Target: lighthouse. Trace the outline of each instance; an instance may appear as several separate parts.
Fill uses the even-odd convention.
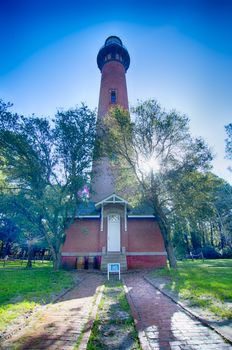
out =
[[[98,112],[98,118],[100,119],[104,117],[110,108],[116,105],[119,105],[124,108],[128,110],[128,100],[126,80],[126,73],[129,67],[130,63],[130,57],[128,51],[122,43],[121,39],[115,36],[111,36],[106,39],[105,43],[98,53],[97,58],[97,65],[101,72],[101,82],[99,99]]]
[[[86,265],[97,267],[105,272],[109,263],[119,263],[122,272],[131,269],[140,269],[154,267],[162,267],[166,265],[166,253],[162,236],[156,219],[151,208],[140,203],[137,207],[132,207],[123,194],[117,193],[116,187],[117,171],[112,167],[110,159],[105,155],[104,157],[93,159],[92,170],[91,197],[89,201],[77,208],[77,214],[74,222],[67,230],[66,239],[62,248],[62,258],[63,266],[67,268],[75,268],[85,261]],[[101,74],[100,90],[97,120],[99,126],[111,108],[115,106],[121,106],[128,111],[128,100],[126,80],[126,73],[130,64],[130,55],[118,36],[109,36],[97,54],[97,64]],[[100,137],[101,130],[97,127],[97,138]]]
[[[106,39],[104,44],[99,51],[97,57],[97,64],[101,74],[101,79],[99,99],[98,110],[98,123],[102,122],[105,116],[110,109],[117,105],[122,107],[128,110],[128,99],[126,79],[126,73],[130,64],[130,57],[127,50],[118,36],[111,36]],[[117,175],[113,169],[109,159],[104,157],[93,162],[92,173],[93,173],[92,184],[91,198],[95,203],[110,195],[116,192],[116,179]]]

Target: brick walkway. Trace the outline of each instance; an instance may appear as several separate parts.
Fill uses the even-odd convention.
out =
[[[125,275],[124,280],[129,292],[129,302],[132,309],[133,315],[136,320],[136,324],[143,350],[197,350],[217,350],[232,349],[232,346],[224,342],[223,338],[194,318],[185,313],[178,305],[165,296],[143,279],[142,274],[137,273],[129,275]]]
[[[63,296],[58,302],[52,305],[48,306],[40,316],[19,334],[11,339],[3,345],[2,349],[7,350],[14,349],[16,348],[22,350],[40,350],[44,349],[49,350],[71,350],[76,343],[81,331],[88,321],[90,312],[91,312],[97,287],[101,285],[104,279],[101,275],[89,273],[84,278],[80,285],[76,287]]]

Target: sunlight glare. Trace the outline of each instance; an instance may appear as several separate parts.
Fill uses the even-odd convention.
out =
[[[147,158],[143,156],[141,156],[138,163],[138,167],[142,173],[146,175],[150,173],[152,171],[153,173],[157,173],[160,169],[160,164],[157,158],[153,157]]]

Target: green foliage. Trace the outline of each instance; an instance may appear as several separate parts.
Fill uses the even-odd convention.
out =
[[[230,209],[232,205],[232,189],[230,185],[215,175],[209,172],[204,174],[197,172],[183,175],[179,174],[178,179],[173,189],[176,194],[175,199],[176,210],[171,217],[174,243],[177,251],[179,251],[180,242],[184,243],[185,249],[178,257],[183,257],[190,252],[209,246],[215,251],[215,247],[219,251],[224,249],[227,246],[231,251],[232,239],[231,233],[232,223],[232,214]]]
[[[232,123],[231,123],[226,126],[225,125],[226,134],[227,132],[226,147],[226,157],[231,160],[232,160]]]
[[[40,237],[45,237],[54,259],[55,267],[59,267],[61,246],[65,238],[65,231],[72,222],[76,212],[77,205],[82,199],[80,194],[83,186],[89,182],[93,149],[95,138],[95,113],[89,110],[85,105],[66,111],[58,111],[51,125],[47,119],[33,116],[28,118],[9,112],[10,105],[0,101],[0,158],[5,161],[0,162],[0,171],[4,176],[4,180],[7,185],[2,187],[1,196],[1,205],[0,210],[4,217],[12,219],[26,238],[30,240]]]
[[[196,177],[203,177],[205,171],[209,170],[212,157],[210,150],[201,138],[194,138],[190,135],[189,128],[189,121],[186,116],[173,110],[169,112],[164,111],[156,101],[150,100],[138,104],[138,106],[132,109],[132,120],[129,113],[121,108],[117,107],[112,110],[106,118],[103,127],[102,142],[105,146],[105,152],[109,155],[113,153],[117,155],[117,168],[121,170],[121,175],[125,174],[125,183],[128,173],[125,168],[129,169],[134,177],[134,184],[138,188],[133,192],[142,192],[143,199],[150,204],[156,217],[163,236],[169,260],[173,267],[175,264],[175,259],[173,255],[171,243],[171,229],[173,213],[179,210],[186,211],[186,203],[190,203],[198,191],[194,190],[193,180],[198,183],[201,181]]]
[[[147,203],[151,206],[158,221],[169,257],[171,248],[169,242],[173,243],[176,254],[180,257],[184,257],[191,252],[199,253],[205,247],[211,246],[214,251],[222,251],[226,247],[231,250],[232,244],[232,219],[231,215],[232,197],[232,189],[229,184],[210,172],[212,156],[209,148],[201,138],[194,138],[190,135],[188,117],[173,110],[169,112],[164,111],[156,101],[150,100],[138,104],[138,106],[132,109],[131,118],[128,112],[119,107],[113,108],[107,117],[103,126],[102,141],[106,153],[117,155],[115,163],[118,173],[118,187],[128,199],[134,198],[133,205],[143,202]]]

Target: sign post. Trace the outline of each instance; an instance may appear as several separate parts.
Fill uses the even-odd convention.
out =
[[[119,277],[119,281],[120,279],[120,263],[108,263],[107,273],[108,275],[108,281],[109,279],[109,274],[112,273],[118,273]]]

